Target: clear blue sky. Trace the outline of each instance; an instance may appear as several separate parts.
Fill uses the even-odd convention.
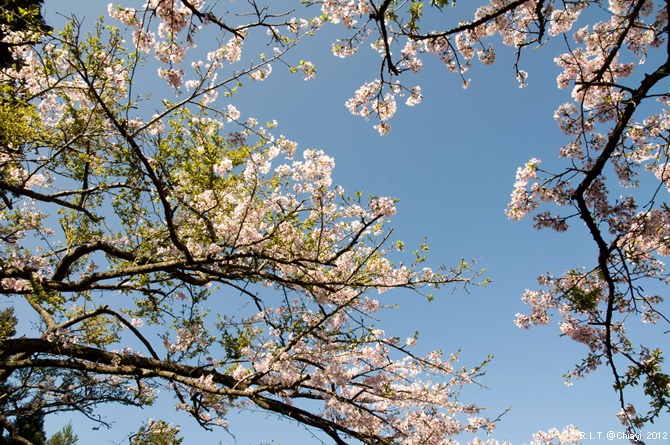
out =
[[[474,288],[471,293],[442,291],[431,304],[413,294],[390,292],[383,294],[382,303],[400,303],[400,310],[386,312],[382,325],[386,331],[409,336],[418,328],[423,349],[461,350],[462,364],[473,366],[491,354],[495,356],[483,381],[487,389],[468,388],[463,397],[489,407],[492,418],[511,406],[492,437],[520,444],[531,441],[534,431],[573,424],[586,432],[623,431],[614,417],[619,409],[608,371],[604,369],[567,388],[562,377],[586,352],[586,347],[560,337],[556,323],[524,332],[513,324],[515,313],[528,311],[519,298],[526,288],[536,289],[535,277],[550,270],[558,274],[570,268],[594,263],[594,253],[585,232],[578,227],[564,235],[535,231],[529,221],[512,222],[504,215],[517,167],[536,156],[560,168],[557,152],[564,139],[552,117],[555,107],[570,100],[569,91],[557,91],[555,79],[558,70],[552,59],[563,49],[561,40],[526,55],[524,68],[530,73],[526,90],[517,88],[511,49],[498,49],[498,61],[489,68],[476,63],[470,74],[471,88],[462,90],[459,77],[449,73],[436,59],[424,59],[424,71],[410,81],[422,86],[424,101],[412,109],[400,105],[389,136],[380,138],[371,123],[349,114],[343,104],[361,84],[378,76],[378,55],[365,48],[355,57],[343,60],[331,56],[330,45],[344,30],[330,26],[290,57],[314,61],[319,74],[310,83],[275,66],[273,74],[261,84],[248,81],[233,102],[244,116],[254,116],[260,121],[278,119],[278,131],[299,143],[299,149],[320,148],[336,159],[335,180],[351,193],[355,191],[399,197],[398,213],[393,219],[394,235],[411,247],[428,237],[431,264],[456,264],[462,257],[479,259],[492,283],[485,288]],[[156,406],[143,411],[114,406],[103,410],[117,424],[110,430],[91,431],[95,424],[75,416],[73,422],[81,443],[119,443],[146,418],[155,417],[182,424],[186,444],[255,444],[272,441],[283,444],[310,443],[310,433],[287,421],[275,421],[261,413],[232,416],[229,422],[237,440],[221,431],[207,434],[182,414],[174,415],[171,397],[164,397]],[[45,0],[47,21],[57,28],[63,20],[54,14],[85,16],[87,24],[106,12],[107,1]],[[69,413],[48,420],[49,434],[67,422]]]

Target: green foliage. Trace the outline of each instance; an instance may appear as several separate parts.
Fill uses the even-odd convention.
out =
[[[106,315],[98,315],[97,317],[84,319],[75,332],[81,338],[88,343],[101,347],[112,344],[120,339],[119,333],[120,327],[113,317]],[[84,316],[86,312],[83,307],[76,306],[73,310],[68,313],[69,317],[79,317]]]
[[[415,31],[413,32],[419,31],[418,22],[421,17],[422,13],[423,3],[418,1],[412,1],[409,11],[410,15],[410,19],[407,25],[410,31]]]
[[[0,0],[0,25],[5,25],[10,31],[34,31],[40,33],[47,33],[52,29],[45,22],[41,13],[41,5],[44,0]],[[0,43],[0,67],[8,67],[17,62],[12,55],[10,45],[5,43]],[[5,34],[0,27],[0,39],[5,38]]]
[[[151,420],[147,424],[142,426],[137,433],[130,437],[129,441],[130,445],[179,445],[183,442],[183,438],[178,436],[180,430],[179,426],[174,426],[162,420],[155,421]]]
[[[44,430],[44,415],[41,411],[37,411],[24,416],[17,416],[14,425],[19,435],[30,442],[34,445],[46,445],[46,436]],[[10,441],[11,444],[16,443]]]
[[[596,309],[600,300],[603,290],[599,287],[584,287],[581,285],[577,284],[569,288],[565,289],[565,296],[571,307],[575,311],[581,313],[592,311]],[[580,277],[580,273],[574,270],[570,270],[567,276],[572,277],[580,282],[584,279]]]
[[[47,440],[44,428],[44,415],[42,411],[38,411],[24,416],[17,417],[13,423],[17,433],[21,438],[29,441],[34,445],[76,445],[79,437],[74,433],[71,422]],[[2,435],[0,429],[0,445],[17,445],[21,442],[14,440],[8,434]]]
[[[620,390],[628,386],[636,386],[641,383],[645,393],[651,400],[650,404],[651,409],[645,417],[639,414],[629,420],[637,427],[642,427],[646,421],[651,421],[653,424],[653,419],[657,417],[660,412],[665,411],[670,411],[670,376],[662,372],[663,370],[662,365],[664,358],[660,349],[643,350],[642,356],[644,360],[634,366],[629,366],[628,370],[625,374],[623,379],[618,386],[614,385],[616,390]]]
[[[257,334],[248,323],[242,327],[238,326],[231,327],[237,331],[232,334],[224,327],[233,324],[228,320],[220,322],[222,329],[221,336],[219,343],[224,347],[227,356],[233,359],[241,358],[243,349],[251,346]]]
[[[0,311],[0,339],[4,339],[9,338],[15,335],[16,331],[15,327],[18,322],[17,318],[14,314],[14,307],[9,307]]]
[[[588,290],[579,287],[575,287],[567,294],[568,300],[575,311],[580,312],[585,312],[594,310],[597,306],[601,292],[600,288]]]
[[[37,138],[41,127],[40,121],[36,110],[34,106],[16,98],[16,92],[13,87],[6,85],[0,85],[0,146],[6,147],[12,150],[17,150],[28,141],[32,141]]]
[[[429,250],[426,237],[425,239],[424,237],[424,242],[420,244],[419,245],[419,249],[413,251],[414,256],[415,254],[416,259],[416,263],[418,264],[426,262],[427,258],[427,255],[423,252],[428,252]]]
[[[78,440],[78,436],[73,432],[72,424],[68,423],[63,429],[59,431],[52,436],[47,440],[46,445],[76,445]]]

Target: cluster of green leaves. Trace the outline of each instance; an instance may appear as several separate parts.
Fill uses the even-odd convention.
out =
[[[618,385],[615,385],[615,389],[619,390],[629,386],[636,386],[641,383],[645,394],[651,399],[650,406],[652,411],[646,417],[638,416],[633,417],[631,421],[635,427],[640,428],[649,420],[653,423],[655,417],[670,405],[670,376],[663,372],[662,364],[664,360],[663,351],[659,349],[649,350],[643,349],[643,361],[634,366],[630,366]]]
[[[11,150],[15,151],[27,141],[33,141],[38,137],[41,127],[41,123],[34,106],[16,97],[16,91],[11,85],[3,84],[0,87],[0,146],[6,147]]]
[[[78,436],[74,432],[71,423],[68,423],[64,428],[56,433],[48,439],[46,445],[76,445],[78,440]]]
[[[14,307],[9,307],[0,311],[0,340],[2,339],[9,338],[15,335],[16,331],[15,327],[18,322],[18,320],[14,313]]]
[[[143,425],[136,434],[130,437],[129,445],[179,445],[183,442],[183,438],[178,436],[180,429],[178,426],[174,426],[162,420],[158,420],[150,425]]]

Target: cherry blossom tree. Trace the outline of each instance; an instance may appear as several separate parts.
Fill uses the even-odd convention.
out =
[[[101,404],[143,405],[154,402],[157,388],[173,393],[177,406],[204,427],[227,427],[228,412],[255,408],[291,419],[325,433],[334,443],[403,444],[444,444],[465,433],[491,433],[499,413],[484,416],[480,406],[458,398],[462,387],[476,382],[486,362],[471,369],[456,367],[456,356],[414,354],[415,337],[400,339],[373,327],[375,314],[381,307],[377,293],[401,287],[429,295],[433,288],[477,283],[479,274],[468,261],[453,267],[427,268],[420,248],[411,263],[392,263],[403,251],[403,244],[392,240],[388,220],[396,211],[391,197],[348,195],[330,179],[334,160],[319,150],[298,151],[296,142],[276,133],[276,122],[260,123],[236,110],[233,98],[244,80],[264,81],[280,65],[310,80],[317,73],[313,62],[291,59],[292,50],[327,22],[344,25],[344,36],[333,44],[333,54],[344,58],[370,42],[382,68],[345,104],[352,113],[374,121],[379,134],[387,135],[400,98],[410,107],[422,102],[421,87],[406,82],[421,70],[423,57],[436,56],[468,86],[467,72],[475,59],[491,65],[499,40],[516,52],[515,72],[522,88],[531,78],[523,69],[522,54],[553,37],[566,37],[567,51],[555,59],[563,69],[558,88],[572,88],[572,101],[556,110],[558,124],[571,140],[558,153],[567,163],[552,174],[535,158],[519,170],[507,215],[516,220],[533,213],[536,227],[567,231],[570,220],[581,221],[595,242],[592,264],[581,258],[565,275],[540,277],[541,291],[528,291],[523,297],[531,306],[531,314],[517,316],[520,327],[545,324],[558,313],[563,334],[589,346],[589,353],[571,375],[578,378],[601,365],[610,367],[621,406],[620,419],[632,432],[668,411],[670,377],[662,369],[663,352],[658,345],[638,345],[625,328],[637,319],[650,324],[666,323],[660,293],[644,292],[647,280],[665,284],[669,277],[660,258],[667,252],[668,209],[661,196],[668,182],[667,159],[667,4],[652,1],[564,2],[541,0],[494,0],[470,15],[443,14],[455,5],[448,1],[326,0],[295,2],[294,10],[248,0],[231,13],[219,2],[196,0],[150,0],[145,5],[109,6],[110,18],[89,29],[75,18],[62,30],[40,38],[40,30],[2,31],[3,42],[21,63],[2,69],[0,120],[0,293],[31,316],[32,330],[0,338],[0,381],[9,388],[3,424],[29,406],[47,413],[73,409],[104,423],[95,410]],[[579,431],[572,427],[537,434],[534,443],[578,443]],[[132,441],[151,434],[176,437],[176,427],[150,419]],[[627,392],[640,383],[650,400],[645,413],[628,403]],[[146,70],[166,87],[151,97],[139,81]],[[247,55],[246,42],[259,35],[269,43],[265,53]],[[562,216],[543,208],[553,204],[572,210]],[[470,443],[498,443],[479,434]],[[605,178],[614,172],[619,182]]]
[[[571,101],[559,106],[554,117],[569,141],[557,151],[565,163],[549,170],[542,169],[540,159],[532,159],[518,170],[507,215],[516,221],[531,213],[536,229],[569,230],[571,221],[578,221],[578,231],[583,225],[594,242],[592,259],[576,259],[576,265],[560,275],[548,274],[537,279],[543,290],[526,292],[522,299],[531,306],[531,314],[517,314],[517,324],[524,328],[549,323],[553,314],[558,314],[561,333],[588,346],[589,352],[566,377],[579,378],[603,365],[610,369],[621,410],[618,418],[633,436],[640,427],[670,412],[670,377],[663,367],[664,355],[662,348],[670,321],[664,313],[662,293],[670,277],[661,257],[668,255],[670,211],[665,193],[670,187],[668,168],[668,78],[670,71],[670,43],[668,39],[668,3],[645,0],[576,1],[524,0],[494,0],[478,9],[471,17],[453,14],[455,1],[361,1],[327,0],[307,2],[320,5],[327,21],[343,24],[349,32],[335,43],[332,51],[339,57],[350,56],[368,41],[381,57],[380,77],[361,86],[347,105],[351,113],[378,121],[375,126],[382,135],[388,134],[398,97],[407,97],[406,104],[412,106],[421,101],[421,86],[407,86],[406,78],[421,71],[423,57],[436,56],[453,72],[460,76],[466,89],[470,82],[467,73],[475,59],[487,64],[495,63],[495,44],[501,40],[516,53],[515,72],[522,89],[530,77],[524,69],[522,56],[556,36],[566,41],[565,51],[554,59],[563,72],[557,78],[558,88],[572,90]],[[658,325],[659,344],[641,344],[625,329],[641,323],[653,329]],[[646,407],[635,407],[626,396],[638,384],[649,402]],[[561,214],[550,208],[552,204],[563,209]],[[424,25],[440,28],[424,32]]]
[[[139,406],[153,403],[159,388],[173,393],[177,407],[205,428],[227,427],[229,411],[256,409],[294,420],[329,436],[334,443],[444,443],[460,434],[492,432],[498,414],[486,418],[479,405],[459,400],[460,388],[477,382],[486,362],[471,369],[456,366],[457,356],[434,351],[423,357],[412,352],[418,338],[399,339],[374,327],[375,313],[380,310],[379,292],[402,287],[428,296],[432,289],[477,283],[479,273],[465,260],[454,267],[427,268],[419,249],[414,262],[394,264],[389,257],[403,250],[402,242],[392,242],[387,220],[395,213],[394,198],[350,196],[330,180],[334,161],[320,150],[297,151],[295,142],[274,133],[275,123],[262,124],[241,116],[230,100],[242,79],[266,79],[275,63],[289,64],[288,51],[320,26],[320,20],[296,20],[258,8],[239,25],[214,15],[199,2],[156,1],[139,10],[109,7],[113,22],[98,21],[91,30],[75,19],[35,45],[39,32],[6,30],[6,41],[18,62],[1,71],[3,113],[0,170],[2,205],[0,209],[0,292],[17,314],[4,322],[0,344],[0,380],[4,386],[2,426],[36,411],[47,414],[71,409],[105,425],[95,408],[104,403]],[[148,419],[130,443],[178,443],[178,427]],[[270,34],[272,52],[245,66],[240,63],[245,37],[258,29]],[[188,60],[201,24],[213,25],[221,41],[199,60]],[[165,96],[157,99],[143,93],[138,78],[145,68],[165,81]],[[313,75],[313,65],[303,61],[291,66],[308,78]],[[8,429],[15,443],[30,443],[16,428]]]

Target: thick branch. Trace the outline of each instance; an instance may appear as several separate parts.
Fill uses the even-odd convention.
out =
[[[223,393],[233,395],[245,395],[246,385],[229,376],[212,371],[207,371],[200,367],[182,365],[157,359],[109,352],[104,350],[86,346],[71,344],[63,344],[42,339],[28,338],[14,338],[0,341],[0,369],[13,369],[43,367],[51,367],[84,370],[113,375],[120,375],[146,378],[151,377],[179,377],[174,380],[195,379],[203,378],[212,375],[213,381],[224,386],[230,390]],[[65,359],[25,359],[13,360],[11,357],[18,354],[48,354]]]
[[[61,281],[66,278],[73,263],[85,256],[99,250],[105,252],[111,256],[129,261],[135,260],[134,256],[128,252],[119,249],[101,241],[97,241],[84,244],[67,253],[61,260],[53,274],[51,280],[56,281]]]
[[[585,191],[589,188],[593,181],[601,175],[605,166],[610,159],[620,141],[623,134],[638,105],[647,95],[650,90],[660,81],[670,74],[670,58],[652,74],[646,75],[639,88],[633,92],[631,98],[627,101],[626,106],[620,115],[615,126],[609,136],[608,141],[598,158],[591,169],[587,171],[584,178],[577,188],[571,198],[575,200],[584,195]]]
[[[350,436],[369,444],[387,444],[391,442],[344,427],[334,422],[302,409],[262,394],[264,392],[274,392],[281,388],[257,386],[252,387],[227,375],[200,367],[190,366],[150,358],[114,353],[86,346],[62,344],[41,339],[18,338],[0,341],[0,370],[47,368],[69,369],[144,379],[151,378],[160,378],[178,382],[206,393],[247,398],[261,408],[295,420],[323,431],[341,445],[347,445],[337,434],[340,433]],[[53,358],[23,358],[34,354],[48,354]],[[214,386],[205,382],[205,378],[210,378]],[[17,360],[11,359],[15,355],[20,356]]]
[[[396,76],[400,74],[394,63],[393,63],[386,25],[385,15],[388,8],[392,2],[392,0],[386,0],[380,7],[375,9],[375,13],[371,14],[371,18],[377,22],[381,33],[385,51],[385,59],[387,62],[389,71]]]
[[[584,178],[571,197],[576,203],[581,218],[587,227],[598,247],[598,266],[602,278],[607,285],[607,305],[604,322],[605,334],[604,343],[608,364],[612,371],[615,382],[615,386],[618,390],[621,406],[625,407],[621,379],[614,362],[614,352],[612,342],[612,323],[616,293],[616,286],[614,278],[609,269],[609,263],[612,251],[617,247],[615,243],[608,245],[604,238],[598,225],[587,204],[585,195],[593,182],[599,177],[620,143],[624,132],[630,121],[637,107],[655,85],[670,74],[670,58],[651,75],[645,76],[638,89],[634,91],[623,111],[619,115],[615,126],[610,134],[606,145],[590,170],[586,172]]]
[[[506,13],[514,10],[521,5],[532,1],[534,0],[517,0],[489,14],[487,14],[476,20],[464,23],[454,28],[441,32],[437,32],[426,34],[414,34],[408,33],[407,36],[414,40],[428,40],[440,37],[447,37],[464,31],[471,30],[492,20]]]

